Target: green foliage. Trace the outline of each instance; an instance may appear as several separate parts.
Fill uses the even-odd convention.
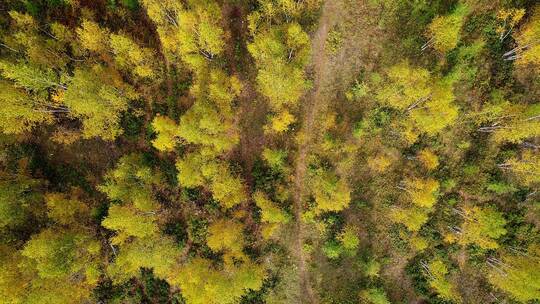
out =
[[[476,206],[471,209],[465,209],[463,212],[465,221],[462,227],[463,232],[460,236],[459,243],[463,245],[476,244],[484,249],[494,249],[499,247],[496,240],[507,233],[505,227],[506,221],[503,216],[503,214],[497,211],[492,207],[481,208]]]
[[[427,34],[434,48],[438,51],[442,53],[448,52],[456,47],[460,39],[460,32],[464,22],[464,20],[469,10],[467,6],[463,5],[459,5],[450,15],[437,17],[432,21],[428,27],[428,32]]]
[[[47,229],[36,235],[26,244],[21,254],[29,259],[34,263],[40,277],[46,279],[53,278],[66,277],[78,273],[82,275],[90,282],[97,282],[99,274],[97,266],[100,245],[98,241],[94,240],[92,236],[80,232],[70,231],[56,231],[52,229]]]
[[[37,191],[40,184],[39,180],[32,179],[22,175],[17,175],[13,176],[0,172],[0,227],[3,229],[16,226],[24,223],[27,218],[35,212],[39,212],[40,206],[41,194]]]
[[[10,134],[19,134],[31,131],[37,126],[41,124],[45,124],[51,122],[53,118],[52,111],[48,111],[30,96],[26,93],[11,86],[5,82],[0,82],[0,104],[2,108],[2,112],[0,114],[0,129],[3,133]]]
[[[326,47],[327,51],[331,54],[334,54],[338,52],[338,51],[341,47],[343,43],[343,35],[341,31],[337,30],[333,30],[328,33],[328,36],[326,42]]]
[[[183,296],[190,304],[221,304],[236,303],[241,296],[245,294],[248,290],[259,290],[262,286],[265,275],[264,271],[261,267],[250,262],[246,262],[238,266],[230,268],[226,271],[216,269],[208,259],[196,258],[191,260],[176,273],[172,283],[177,284],[181,287]]]
[[[344,249],[349,251],[353,251],[357,249],[359,246],[360,241],[356,231],[354,227],[350,226],[347,226],[339,236],[338,238],[342,244]]]
[[[350,202],[350,189],[345,181],[337,176],[332,172],[327,171],[320,169],[313,172],[310,177],[309,185],[314,197],[316,205],[316,212],[338,211],[342,210],[348,206]]]
[[[177,143],[178,131],[178,126],[175,121],[167,117],[160,116],[156,116],[153,121],[152,124],[153,129],[156,131],[157,135],[156,139],[153,140],[152,143],[155,148],[161,151],[172,151],[175,147]]]
[[[336,259],[340,257],[344,250],[344,247],[338,241],[332,240],[325,243],[322,249],[324,254],[330,259]]]
[[[261,191],[257,191],[252,195],[256,205],[261,209],[261,221],[269,223],[277,223],[286,224],[291,220],[291,216],[280,208],[273,202]]]
[[[5,78],[13,81],[16,87],[22,88],[29,90],[42,91],[52,87],[58,87],[62,88],[64,86],[57,82],[57,76],[50,70],[43,70],[35,66],[22,62],[18,63],[14,63],[3,60],[0,60],[0,69],[1,75]]]
[[[391,303],[388,299],[384,290],[379,288],[372,288],[370,289],[364,290],[360,292],[360,298],[367,302],[367,303],[376,304],[389,304]]]
[[[133,208],[126,206],[112,205],[109,209],[108,215],[102,222],[102,226],[108,229],[116,231],[117,235],[113,238],[113,242],[119,244],[124,242],[131,236],[141,238],[153,236],[158,232],[158,228],[155,222],[155,216],[151,214],[145,214]]]
[[[251,1],[179,0],[13,0],[0,4],[0,304],[119,303],[251,304],[304,303],[451,303],[540,301],[538,250],[540,163],[538,143],[540,132],[539,80],[535,73],[540,65],[540,8],[534,1],[444,0],[371,0],[361,3],[345,0],[257,0]]]
[[[115,282],[124,282],[129,279],[138,275],[141,268],[152,269],[156,276],[164,279],[170,276],[175,268],[176,260],[180,253],[179,249],[172,239],[168,237],[161,236],[157,238],[150,237],[146,238],[142,237],[121,246],[120,251],[113,264],[109,265],[107,271],[111,276]]]
[[[144,163],[142,156],[137,154],[132,154],[122,157],[119,161],[116,168],[112,170],[105,175],[105,180],[103,184],[99,186],[99,190],[103,192],[112,200],[120,201],[124,204],[131,204],[138,209],[144,212],[148,212],[156,209],[158,204],[152,191],[162,185],[163,181],[161,174],[157,172]]]
[[[450,282],[446,278],[449,271],[444,263],[440,260],[434,260],[428,264],[427,269],[429,277],[428,282],[431,288],[432,288],[437,292],[438,296],[444,299],[454,301],[459,303],[461,300],[455,286]]]
[[[286,165],[287,152],[283,150],[274,150],[266,148],[265,148],[262,153],[263,158],[270,166],[271,167],[276,170],[283,170],[284,168],[285,163]]]
[[[137,97],[137,95],[130,87],[122,84],[119,88],[113,85],[114,79],[108,74],[106,69],[100,66],[94,66],[90,69],[77,69],[71,79],[67,89],[61,96],[64,103],[69,109],[69,115],[75,118],[82,120],[83,128],[83,134],[84,138],[100,137],[105,140],[112,140],[123,133],[119,126],[121,112],[127,110],[128,106],[129,100]]]
[[[60,224],[67,225],[76,223],[82,219],[87,215],[88,210],[87,206],[77,199],[68,197],[60,193],[48,193],[45,197],[47,208],[47,214],[49,218]]]
[[[528,254],[503,254],[502,261],[496,260],[492,260],[491,265],[491,269],[488,278],[489,282],[498,288],[508,293],[513,298],[521,302],[526,302],[532,300],[540,300],[540,278],[538,274],[540,271],[540,263],[538,263],[538,248],[531,248]]]

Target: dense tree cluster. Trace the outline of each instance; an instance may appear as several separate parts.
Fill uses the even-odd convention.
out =
[[[540,66],[540,6],[533,1],[444,0],[424,1],[390,0],[6,0],[0,3],[0,303],[183,303],[187,304],[332,303],[538,303],[540,299]]]

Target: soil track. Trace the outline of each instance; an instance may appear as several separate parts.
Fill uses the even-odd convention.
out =
[[[314,35],[312,41],[312,66],[314,77],[314,88],[306,97],[304,101],[302,128],[301,133],[305,136],[299,147],[297,158],[295,164],[295,172],[294,181],[295,193],[294,197],[295,231],[294,253],[297,258],[297,263],[301,294],[304,298],[301,303],[319,303],[317,295],[313,292],[309,269],[307,267],[308,260],[304,252],[303,247],[305,236],[304,224],[301,219],[302,219],[304,200],[306,196],[306,182],[307,158],[311,150],[311,146],[315,140],[318,133],[314,124],[315,119],[324,107],[326,102],[328,101],[322,93],[322,81],[329,76],[330,71],[325,50],[325,43],[331,27],[331,22],[335,16],[336,5],[336,1],[325,1],[322,11],[318,29]]]

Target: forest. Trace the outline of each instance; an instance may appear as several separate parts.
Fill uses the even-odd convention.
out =
[[[0,0],[0,304],[472,304],[540,304],[540,3],[536,0]]]

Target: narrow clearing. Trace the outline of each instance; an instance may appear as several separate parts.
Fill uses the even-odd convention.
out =
[[[371,23],[370,11],[363,0],[326,0],[323,6],[318,28],[312,38],[312,64],[309,71],[313,77],[313,89],[308,93],[303,101],[301,139],[295,164],[294,189],[295,187],[294,204],[295,224],[293,252],[297,259],[296,261],[301,295],[301,303],[318,303],[319,299],[312,289],[320,290],[319,282],[310,276],[310,257],[303,251],[303,246],[310,231],[301,220],[305,201],[308,194],[306,182],[307,176],[308,160],[323,132],[320,128],[321,115],[325,114],[332,103],[339,99],[343,99],[345,93],[361,68],[371,69],[380,51],[381,42],[384,36],[376,25]],[[343,34],[343,40],[336,54],[329,54],[325,49],[327,38],[330,32],[337,29]]]
[[[328,100],[321,95],[321,81],[327,77],[329,73],[328,64],[326,64],[327,58],[325,54],[325,42],[330,30],[330,23],[334,14],[335,8],[335,1],[325,1],[322,12],[318,29],[313,38],[312,47],[312,58],[314,77],[314,87],[311,93],[307,95],[304,101],[302,129],[301,131],[305,138],[299,148],[298,155],[295,164],[295,180],[294,184],[295,188],[294,202],[295,226],[296,233],[295,237],[294,252],[297,258],[297,263],[301,294],[304,298],[301,303],[318,303],[317,297],[313,291],[309,270],[307,266],[308,261],[304,252],[303,247],[305,237],[304,224],[301,219],[302,218],[304,199],[306,195],[306,182],[307,157],[310,152],[311,146],[316,138],[317,131],[314,126],[315,119]]]

